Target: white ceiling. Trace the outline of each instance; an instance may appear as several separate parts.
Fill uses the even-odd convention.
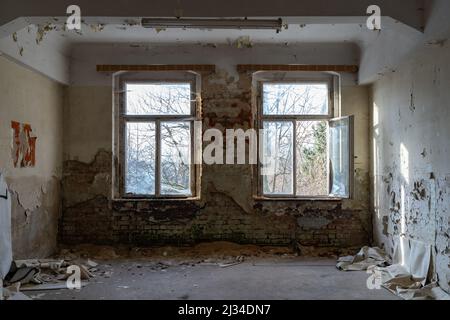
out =
[[[369,78],[368,74],[376,74],[375,69],[388,68],[396,62],[397,52],[402,54],[410,50],[422,33],[389,17],[382,17],[382,31],[371,31],[366,26],[366,17],[283,17],[283,22],[287,27],[277,34],[275,30],[248,30],[166,29],[143,28],[140,24],[141,18],[97,17],[83,17],[82,31],[65,30],[64,25],[67,17],[27,17],[18,19],[17,25],[25,25],[20,30],[0,38],[0,51],[17,61],[64,83],[68,83],[71,73],[69,69],[76,59],[73,49],[80,45],[97,45],[102,44],[139,46],[195,45],[211,48],[219,47],[218,51],[222,52],[223,45],[232,48],[247,48],[260,45],[268,45],[283,46],[300,55],[316,44],[342,44],[343,48],[358,45],[361,57],[354,62],[362,59],[366,65],[362,79]],[[380,58],[374,59],[366,53],[372,52],[375,46],[376,51],[393,57],[388,65]],[[323,61],[332,61],[335,53],[331,52],[320,52]],[[398,43],[399,48],[384,46],[385,43]]]
[[[53,37],[59,38],[63,41],[70,44],[83,43],[142,43],[165,44],[202,44],[206,45],[223,44],[233,44],[242,37],[248,38],[252,44],[279,44],[320,43],[340,43],[351,42],[363,47],[375,40],[379,36],[379,32],[369,30],[366,26],[364,17],[359,18],[337,19],[322,19],[320,22],[302,18],[286,18],[282,20],[286,23],[287,28],[278,33],[271,30],[244,30],[178,29],[165,29],[143,28],[140,24],[140,18],[87,18],[83,20],[81,31],[63,30],[63,18],[34,18],[29,21],[42,28],[53,29],[45,33],[44,38]],[[418,32],[387,17],[383,21],[383,32],[395,31],[400,25],[409,29],[414,34]]]

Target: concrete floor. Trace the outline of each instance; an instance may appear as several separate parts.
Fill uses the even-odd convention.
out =
[[[340,272],[335,267],[335,260],[329,259],[305,258],[256,259],[248,260],[238,265],[222,268],[216,263],[193,264],[165,261],[161,264],[154,260],[122,260],[102,261],[100,266],[101,272],[79,291],[62,290],[35,292],[26,292],[32,298],[45,300],[68,299],[157,299],[208,300],[225,299],[248,300],[252,299],[263,300],[273,299],[278,300],[322,300],[326,299],[337,300],[394,300],[399,299],[384,289],[378,290],[370,290],[365,286],[368,275],[364,272]]]

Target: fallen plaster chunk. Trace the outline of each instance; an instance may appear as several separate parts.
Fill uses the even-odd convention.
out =
[[[233,266],[238,265],[244,262],[244,257],[242,256],[238,256],[237,258],[236,256],[236,261],[234,262],[226,263],[222,263],[218,265],[222,268],[225,268]]]
[[[95,262],[89,259],[88,259],[86,264],[91,268],[97,267],[98,265],[99,264]]]
[[[117,288],[124,289],[128,289],[131,287],[123,285],[120,285],[116,287],[119,287]]]
[[[45,296],[47,294],[43,293],[39,293],[39,294],[29,296],[32,298],[30,299],[39,299]]]
[[[40,291],[55,290],[68,289],[66,282],[61,282],[63,283],[51,283],[36,285],[29,285],[21,287],[21,291]],[[81,282],[81,287],[85,287],[88,283],[86,282]]]

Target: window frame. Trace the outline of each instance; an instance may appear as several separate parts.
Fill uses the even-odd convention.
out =
[[[294,149],[292,161],[293,161],[293,194],[268,194],[264,193],[263,178],[261,174],[261,169],[262,165],[261,161],[257,161],[256,177],[257,183],[256,198],[266,200],[341,200],[342,198],[329,195],[318,195],[314,196],[302,195],[297,195],[297,162],[296,141],[297,121],[326,121],[329,129],[329,122],[335,118],[336,114],[340,113],[340,107],[339,80],[337,76],[326,74],[318,77],[304,77],[300,76],[278,80],[272,78],[257,80],[256,84],[257,88],[256,105],[257,110],[256,125],[258,129],[264,129],[263,122],[289,122],[293,124],[293,145]],[[301,115],[297,114],[279,115],[265,115],[264,112],[263,88],[264,84],[317,84],[326,84],[328,89],[328,114],[324,115]],[[330,160],[328,150],[327,153],[327,185],[329,193],[331,183],[329,163]],[[263,142],[261,138],[258,141],[258,155],[260,155]],[[327,129],[327,144],[329,139]]]
[[[191,199],[197,197],[198,192],[197,185],[198,168],[195,164],[196,151],[194,145],[195,141],[194,126],[195,121],[198,120],[198,105],[196,97],[197,87],[196,80],[162,78],[157,79],[153,78],[127,78],[119,80],[119,87],[121,92],[119,106],[119,160],[120,164],[119,175],[119,194],[122,199],[147,199],[151,200],[176,199]],[[191,160],[190,167],[190,194],[161,194],[161,129],[161,122],[190,122],[190,156]],[[147,123],[155,122],[155,194],[131,194],[125,192],[126,174],[126,127],[127,123]],[[190,84],[191,103],[190,103],[190,115],[166,115],[162,114],[154,115],[126,115],[127,97],[126,85],[131,84],[177,84]]]

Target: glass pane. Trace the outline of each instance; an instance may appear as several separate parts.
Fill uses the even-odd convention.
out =
[[[161,193],[167,195],[191,195],[190,182],[191,145],[191,139],[190,122],[161,122]]]
[[[297,121],[296,144],[297,150],[297,195],[302,196],[324,196],[328,195],[327,156],[327,133],[328,127],[326,121]]]
[[[128,122],[126,125],[125,139],[126,147],[125,189],[125,193],[141,195],[151,195],[155,193],[155,152],[156,148],[155,141],[155,123],[134,123]]]
[[[347,117],[338,120],[330,121],[330,149],[329,153],[330,159],[330,173],[332,181],[330,193],[333,195],[343,197],[348,197],[350,193],[349,187],[350,167],[350,130],[351,118]]]
[[[324,83],[315,83],[311,84],[305,83],[285,83],[269,84],[263,84],[263,112],[267,115],[328,115],[328,86]]]
[[[126,115],[191,115],[191,104],[190,100],[191,88],[189,83],[168,83],[163,84],[126,84]]]
[[[263,140],[263,151],[262,160],[263,164],[262,168],[263,182],[263,190],[264,194],[273,195],[293,195],[293,122],[264,122],[263,125],[264,129]]]

